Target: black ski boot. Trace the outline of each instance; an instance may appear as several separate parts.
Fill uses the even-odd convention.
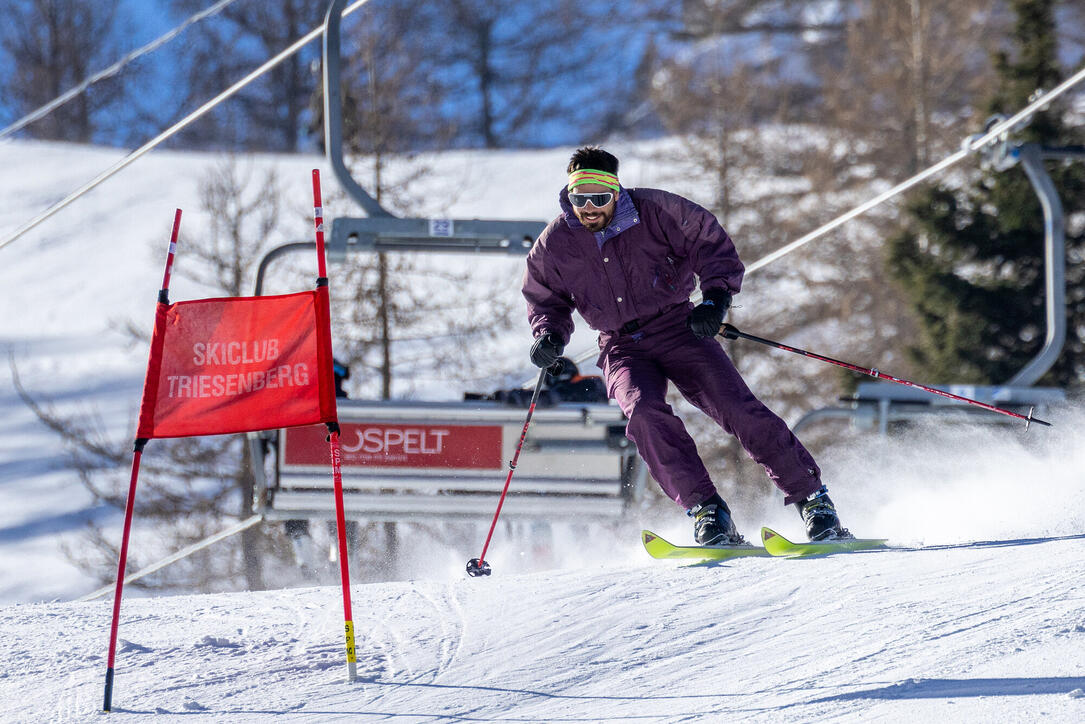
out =
[[[853,538],[849,531],[841,526],[834,504],[828,496],[827,487],[823,486],[804,500],[797,502],[796,506],[805,524],[808,538],[811,542]]]
[[[746,541],[737,531],[731,518],[729,508],[716,492],[712,497],[687,511],[687,514],[695,519],[695,539],[698,544],[705,546],[746,545]]]

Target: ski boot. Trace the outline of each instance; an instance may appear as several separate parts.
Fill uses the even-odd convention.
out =
[[[698,544],[704,546],[718,546],[747,545],[746,541],[737,531],[730,515],[730,510],[718,493],[714,493],[712,497],[687,511],[687,514],[695,519],[695,539]]]
[[[812,542],[854,538],[851,533],[841,525],[834,505],[828,495],[826,486],[823,486],[805,499],[795,504],[805,524],[808,539]]]

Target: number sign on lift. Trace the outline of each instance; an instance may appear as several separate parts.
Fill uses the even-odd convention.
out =
[[[454,237],[454,224],[452,219],[429,219],[429,236],[434,237]]]

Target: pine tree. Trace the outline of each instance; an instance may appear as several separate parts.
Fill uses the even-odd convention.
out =
[[[889,269],[912,302],[921,331],[910,350],[926,377],[934,382],[1001,383],[1013,377],[1042,348],[1046,326],[1044,302],[1043,217],[1039,201],[1022,168],[1018,166],[1005,171],[984,170],[972,184],[963,188],[940,186],[917,195],[908,203],[909,226],[889,243]],[[1054,20],[1054,0],[1015,0],[1010,4],[1016,16],[1011,52],[1000,52],[994,59],[999,80],[998,89],[986,110],[1009,116],[1031,101],[1037,90],[1053,88],[1060,80]],[[1067,223],[1067,341],[1056,364],[1040,382],[1071,387],[1085,374],[1085,290],[1081,289],[1085,233]],[[1084,210],[1085,163],[1046,163],[1068,218]],[[1058,104],[1035,115],[1030,125],[1012,140],[1060,147],[1078,142],[1064,124]]]

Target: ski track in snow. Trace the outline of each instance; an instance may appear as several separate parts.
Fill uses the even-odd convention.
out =
[[[301,721],[395,720],[400,721],[901,721],[1080,721],[1085,712],[1085,597],[1085,536],[1027,545],[860,553],[805,560],[750,558],[706,567],[647,560],[640,564],[441,582],[423,581],[353,586],[359,681],[346,684],[340,592],[337,587],[132,599],[122,609],[114,705],[125,721],[260,721],[271,715]],[[3,721],[87,720],[100,705],[111,603],[103,601],[7,606],[0,621],[0,655],[8,663],[0,677]]]

